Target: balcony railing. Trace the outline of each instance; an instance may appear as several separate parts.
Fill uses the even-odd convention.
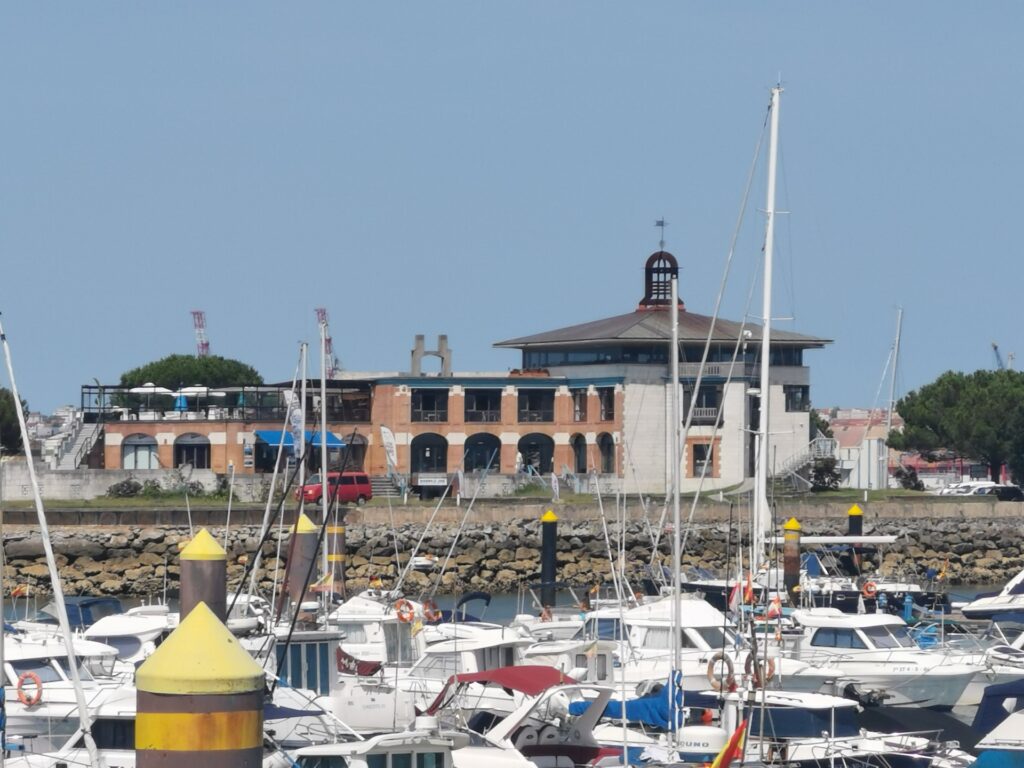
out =
[[[729,376],[732,365],[732,378],[753,378],[759,376],[759,366],[752,364],[748,364],[737,361],[734,367],[731,362],[710,362],[705,365],[703,375],[707,377],[724,378]],[[696,378],[700,370],[700,363],[679,363],[680,378]]]
[[[554,415],[553,408],[548,409],[520,409],[518,412],[518,421],[521,423],[532,423],[554,422]]]
[[[474,423],[487,422],[498,422],[502,419],[500,409],[472,410],[467,409],[465,412],[465,421]]]
[[[436,423],[447,422],[448,418],[448,413],[447,408],[424,409],[420,408],[412,408],[411,419],[414,422],[432,422]]]

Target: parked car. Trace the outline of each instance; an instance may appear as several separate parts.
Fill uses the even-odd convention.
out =
[[[373,495],[370,479],[367,473],[355,471],[328,472],[328,501],[333,501],[335,495],[339,503],[355,503],[361,506],[371,499]],[[321,474],[314,474],[308,478],[302,488],[296,491],[296,498],[302,498],[307,503],[322,503],[323,484]]]
[[[1024,501],[1024,490],[1017,486],[1011,485],[999,485],[980,488],[975,491],[975,495],[983,495],[994,496],[1000,501]]]

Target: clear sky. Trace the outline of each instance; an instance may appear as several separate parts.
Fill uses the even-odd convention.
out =
[[[473,2],[440,3],[31,2],[6,4],[0,22],[0,302],[22,394],[36,410],[77,402],[82,383],[115,383],[122,371],[171,353],[195,350],[189,310],[205,309],[212,352],[250,362],[270,381],[292,377],[299,341],[318,338],[314,308],[326,305],[342,366],[354,370],[406,370],[414,335],[448,333],[456,370],[502,370],[519,365],[515,353],[491,349],[492,342],[633,310],[642,292],[642,264],[657,245],[656,218],[668,219],[667,246],[681,260],[681,295],[693,312],[711,312],[772,84],[783,82],[781,163],[776,305],[781,327],[835,339],[833,347],[809,354],[814,405],[872,405],[893,336],[897,304],[906,311],[899,391],[919,386],[945,370],[993,367],[992,341],[1024,358],[1019,240],[1024,131],[1024,5],[1018,2],[717,3]],[[756,273],[763,229],[764,183],[759,171],[723,315],[739,320]]]

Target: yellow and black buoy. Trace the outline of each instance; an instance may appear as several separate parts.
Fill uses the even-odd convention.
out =
[[[205,603],[200,601],[182,621],[178,627],[139,668],[136,675],[137,705],[135,737],[136,765],[141,768],[260,768],[263,754],[263,706],[264,672]]]
[[[226,621],[226,552],[204,527],[180,553],[180,618],[184,619],[198,603],[205,602],[222,623]]]

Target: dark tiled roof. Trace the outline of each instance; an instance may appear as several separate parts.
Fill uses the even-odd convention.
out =
[[[668,342],[671,334],[669,310],[640,310],[621,315],[523,337],[497,342],[495,347],[522,348],[537,346],[555,346],[609,342]],[[705,341],[712,321],[709,316],[682,311],[679,318],[679,337],[681,341]],[[821,347],[832,340],[776,329],[772,330],[772,344],[790,344],[808,347]],[[740,333],[742,323],[720,319],[715,324],[714,341],[735,341]],[[760,340],[761,326],[748,323],[745,328],[750,331],[752,341]]]

